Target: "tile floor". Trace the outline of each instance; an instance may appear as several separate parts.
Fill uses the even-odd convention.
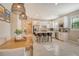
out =
[[[32,41],[34,41],[33,45],[34,50],[33,53],[34,56],[79,56],[79,46],[75,44],[70,42],[66,42],[60,41],[56,39],[52,39],[53,41],[52,42],[44,43],[39,43],[35,42],[35,40]]]

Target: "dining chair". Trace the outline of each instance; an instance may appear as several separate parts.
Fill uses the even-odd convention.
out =
[[[16,48],[14,49],[0,49],[0,56],[25,56],[26,55],[25,50],[25,48]]]

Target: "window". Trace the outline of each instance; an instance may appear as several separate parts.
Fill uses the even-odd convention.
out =
[[[72,29],[79,29],[79,16],[75,16],[73,18],[72,16],[71,22],[72,20],[71,27],[72,25]]]

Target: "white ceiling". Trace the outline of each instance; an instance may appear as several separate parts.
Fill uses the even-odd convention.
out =
[[[42,19],[40,20],[47,19],[53,19],[62,15],[64,15],[71,12],[79,9],[79,4],[77,3],[61,3],[57,4],[53,3],[25,3],[26,12],[27,16],[28,16],[35,19]],[[11,10],[11,3],[2,3],[3,7],[4,6],[9,10]]]

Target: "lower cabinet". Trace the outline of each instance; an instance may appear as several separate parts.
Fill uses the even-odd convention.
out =
[[[58,39],[63,41],[67,41],[68,39],[68,32],[58,32]]]

